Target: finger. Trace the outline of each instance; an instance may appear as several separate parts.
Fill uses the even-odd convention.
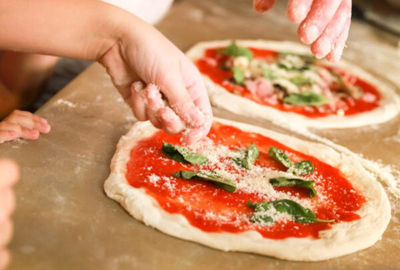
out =
[[[322,58],[326,56],[330,52],[334,49],[335,44],[336,40],[338,40],[341,33],[349,29],[346,29],[348,21],[351,16],[351,7],[350,2],[349,4],[347,0],[342,2],[331,21],[330,22],[320,37],[312,44],[311,49],[314,55],[318,58]]]
[[[7,159],[0,159],[0,189],[2,189],[5,187],[10,187],[16,183],[19,177],[19,171],[18,167],[14,161]]]
[[[15,197],[13,192],[11,188],[3,188],[0,192],[0,223],[5,222],[15,209]]]
[[[39,138],[40,136],[40,132],[38,130],[34,129],[21,128],[21,138],[29,140],[35,140]]]
[[[147,117],[156,128],[161,128],[162,126],[161,121],[159,118],[159,110],[166,106],[162,98],[160,91],[157,86],[153,84],[149,84],[146,88],[145,90],[147,106],[146,107],[146,115]]]
[[[14,140],[18,138],[18,134],[14,131],[4,130],[0,130],[0,144],[5,142]]]
[[[6,219],[6,221],[0,223],[0,247],[4,247],[10,240],[12,235],[13,229],[12,222],[9,220],[11,219]]]
[[[298,36],[301,42],[306,44],[310,44],[314,42],[321,34],[333,17],[337,10],[342,0],[314,0],[311,7],[310,11],[307,16],[302,22],[298,30]]]
[[[205,123],[203,126],[196,128],[191,129],[185,134],[184,135],[182,139],[183,143],[188,144],[192,144],[198,141],[204,137],[209,133],[212,123],[212,115],[207,114],[205,115],[206,119]]]
[[[277,1],[275,0],[253,0],[253,6],[256,11],[262,13],[267,11],[271,9],[275,3]]]
[[[176,78],[169,78],[165,83],[160,85],[160,87],[169,102],[170,106],[179,117],[183,120],[185,124],[189,127],[201,126],[204,121],[203,116],[199,109],[195,105],[192,98],[189,94],[185,85],[183,82],[181,77]]]
[[[182,121],[175,113],[171,108],[167,107],[161,109],[159,114],[160,116],[161,123],[163,130],[170,134],[177,134],[182,132],[185,128],[185,127]]]
[[[29,129],[35,129],[35,122],[33,117],[32,114],[29,115],[15,114],[13,115],[7,119],[8,122],[20,125],[22,127]]]
[[[50,132],[51,128],[51,127],[46,119],[43,118],[33,114],[33,117],[35,122],[35,126],[41,133],[45,133],[46,134]]]
[[[11,256],[8,250],[1,250],[1,246],[0,248],[0,270],[5,270],[6,268],[9,264],[11,260]]]
[[[288,4],[287,13],[288,18],[292,21],[296,23],[303,21],[306,17],[311,7],[313,0],[289,0]]]
[[[133,112],[135,116],[139,121],[143,121],[147,120],[146,113],[146,101],[144,89],[144,85],[141,81],[137,81],[132,84],[131,89],[131,97],[130,99],[131,103],[130,105]]]
[[[333,47],[333,49],[327,56],[328,61],[334,62],[340,60],[340,58],[343,52],[344,47],[348,37],[351,22],[351,18],[348,18],[346,24],[344,31],[343,30],[337,39]]]

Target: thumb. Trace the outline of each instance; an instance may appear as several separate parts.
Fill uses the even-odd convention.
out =
[[[275,4],[276,0],[253,0],[253,6],[256,11],[260,13],[266,12],[266,11],[270,10],[273,6]]]

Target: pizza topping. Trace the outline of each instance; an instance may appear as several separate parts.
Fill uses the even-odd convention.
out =
[[[183,215],[191,225],[203,231],[235,233],[250,231],[258,231],[264,238],[283,239],[290,237],[307,237],[318,238],[321,231],[329,229],[332,223],[315,222],[311,223],[299,223],[287,212],[278,212],[266,227],[249,221],[254,211],[246,205],[248,201],[255,203],[283,200],[290,200],[313,212],[318,219],[327,220],[333,219],[338,223],[356,220],[360,218],[357,212],[366,200],[337,169],[315,158],[293,150],[276,141],[256,133],[246,132],[234,127],[218,123],[214,123],[207,138],[187,147],[187,150],[207,157],[208,162],[200,165],[175,161],[164,154],[161,147],[163,142],[179,146],[180,137],[169,135],[160,130],[150,137],[140,140],[131,152],[131,158],[127,165],[126,179],[130,185],[143,191],[154,199],[163,210],[169,213]],[[282,179],[280,186],[272,184],[269,180],[284,177],[288,179],[303,179],[293,174],[288,168],[268,155],[270,147],[278,148],[289,157],[292,164],[302,164],[302,168],[312,164],[314,169],[303,181],[312,181],[317,195],[310,197],[311,189],[294,185],[283,185]],[[236,164],[234,158],[244,157],[243,151],[247,151],[252,144],[256,145],[259,155],[249,169]],[[311,163],[307,165],[301,161],[308,161]]]
[[[288,169],[288,172],[290,172],[296,175],[304,175],[312,173],[314,171],[314,167],[312,163],[312,162],[306,160],[293,164],[289,158],[281,149],[274,147],[270,147],[268,153],[269,156],[283,165]]]
[[[249,48],[239,46],[234,42],[225,48],[210,49],[206,50],[204,58],[198,60],[197,65],[202,73],[232,93],[243,96],[261,104],[271,106],[280,110],[300,113],[309,117],[319,117],[334,114],[342,116],[355,114],[374,109],[379,105],[380,95],[376,88],[364,81],[347,73],[338,67],[328,66],[325,62],[316,59],[312,56],[289,53],[277,52],[265,49]],[[210,58],[215,60],[211,66]]]
[[[299,106],[315,106],[327,104],[329,103],[329,100],[323,95],[311,92],[303,92],[301,93],[292,93],[288,95],[284,98],[284,102],[292,105]]]
[[[256,223],[267,224],[274,221],[274,216],[279,213],[283,213],[287,214],[291,216],[295,222],[305,224],[313,223],[318,222],[324,222],[328,223],[336,221],[334,220],[326,220],[318,219],[314,213],[310,209],[306,208],[295,202],[291,200],[283,199],[282,200],[270,201],[266,202],[254,203],[249,201],[248,206],[255,210],[250,220],[252,222]]]
[[[314,187],[314,181],[311,181],[299,178],[277,177],[279,178],[272,178],[268,181],[274,186],[279,187],[297,187],[304,188],[308,190],[309,190],[309,195],[310,197],[314,197],[317,193],[317,192]]]
[[[215,171],[187,171],[181,170],[171,175],[178,178],[187,179],[195,179],[209,181],[213,183],[215,185],[229,192],[233,192],[237,189],[235,183],[218,175]]]
[[[221,54],[228,55],[234,57],[245,57],[249,60],[251,60],[253,57],[252,51],[245,47],[237,46],[236,42],[232,40],[231,44],[224,49],[220,51]]]
[[[253,143],[245,150],[241,150],[239,151],[240,155],[240,157],[234,157],[232,160],[238,165],[246,169],[251,169],[252,166],[256,160],[259,155],[258,149],[254,143]]]
[[[208,158],[200,154],[191,151],[184,147],[178,145],[174,145],[167,143],[163,142],[162,149],[163,153],[169,157],[170,158],[175,160],[179,162],[195,164],[193,165],[199,165],[204,164],[208,162]]]

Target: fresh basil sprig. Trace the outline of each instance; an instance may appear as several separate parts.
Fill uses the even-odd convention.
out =
[[[296,175],[303,175],[312,173],[314,171],[314,167],[311,161],[307,161],[307,160],[299,162],[295,164],[292,163],[290,159],[281,149],[271,146],[269,149],[268,154],[269,156],[283,165],[288,169],[288,172],[291,172]]]
[[[303,161],[296,163],[292,169],[293,173],[293,174],[298,175],[304,175],[312,173],[314,171],[314,167],[311,161],[306,160],[304,161]]]
[[[270,215],[268,211],[273,207],[277,212],[282,213],[286,213],[292,216],[294,221],[298,223],[307,224],[318,222],[324,222],[328,223],[330,222],[334,222],[334,220],[326,220],[318,219],[315,214],[309,209],[302,206],[296,202],[288,199],[284,199],[280,200],[266,202],[262,202],[258,203],[248,202],[248,206],[254,209],[254,212],[250,219],[251,222],[256,223],[268,223],[274,221],[273,216]]]
[[[237,84],[242,84],[244,83],[245,75],[244,71],[241,68],[234,66],[232,68],[234,82]]]
[[[236,184],[232,181],[228,179],[226,179],[218,175],[216,172],[212,171],[190,171],[180,170],[182,171],[175,172],[172,176],[189,180],[194,178],[200,180],[209,181],[216,185],[217,186],[227,191],[233,193],[236,189]]]
[[[271,146],[269,149],[268,154],[269,156],[283,165],[288,169],[292,167],[293,165],[289,158],[281,149]]]
[[[231,56],[236,57],[243,56],[251,60],[253,59],[253,54],[251,50],[247,48],[242,46],[238,46],[236,43],[236,41],[232,40],[234,41],[231,41],[230,45],[225,48],[226,49],[220,50],[220,53]]]
[[[289,81],[296,85],[300,86],[305,85],[312,85],[312,81],[309,79],[302,76],[297,76],[290,78]]]
[[[268,181],[274,186],[279,187],[297,187],[304,188],[308,190],[309,190],[309,195],[310,197],[314,197],[317,193],[317,192],[314,187],[314,181],[307,180],[299,178],[298,178],[276,177],[278,178],[272,178]]]
[[[327,104],[330,102],[327,98],[323,95],[308,91],[303,91],[305,92],[297,93],[292,93],[287,96],[283,99],[283,102],[289,104],[296,106],[317,106]]]
[[[162,147],[162,152],[170,158],[179,162],[186,163],[190,163],[196,165],[200,165],[204,164],[208,162],[208,158],[200,154],[193,152],[186,148],[178,145],[175,145],[163,142]]]
[[[243,150],[241,150],[241,156],[243,157],[237,158],[233,158],[233,161],[238,165],[246,169],[251,169],[251,167],[259,156],[259,152],[258,149],[254,143],[252,143],[247,149]]]

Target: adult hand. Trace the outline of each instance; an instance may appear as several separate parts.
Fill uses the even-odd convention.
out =
[[[300,23],[298,30],[298,36],[301,42],[305,44],[311,44],[311,52],[318,58],[326,57],[330,61],[338,61],[342,54],[348,36],[351,20],[351,10],[352,0],[289,0],[287,11],[288,18],[296,23]],[[262,12],[268,11],[274,4],[276,0],[253,0],[255,11]]]
[[[38,116],[26,111],[14,110],[10,115],[0,122],[0,143],[17,139],[17,138],[21,138],[33,140],[38,139],[41,133],[49,133],[51,128],[46,120]]]
[[[207,135],[212,123],[212,111],[205,87],[199,72],[186,56],[154,28],[148,24],[136,22],[136,29],[134,33],[129,29],[119,42],[114,45],[100,60],[110,75],[114,84],[131,107],[137,119],[141,121],[150,120],[155,127],[162,129],[171,134],[176,134],[184,131],[183,141],[190,144]]]
[[[13,211],[15,207],[15,199],[14,194],[12,190],[12,185],[14,185],[18,178],[19,173],[17,165],[13,162],[9,160],[0,159],[0,270],[2,270],[6,268],[10,260],[10,255],[6,248],[7,243],[10,241],[12,234],[13,228],[10,216]]]

